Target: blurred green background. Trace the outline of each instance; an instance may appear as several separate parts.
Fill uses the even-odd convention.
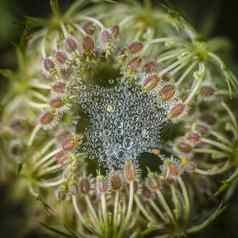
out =
[[[238,0],[180,0],[162,1],[156,0],[152,3],[157,6],[162,2],[180,10],[193,25],[206,37],[223,36],[229,39],[232,43],[231,53],[236,60],[238,57],[238,32],[237,28],[238,18],[237,10],[238,4]],[[10,68],[14,69],[16,66],[15,47],[18,43],[23,29],[23,22],[24,16],[47,17],[50,13],[49,0],[0,0],[0,68]],[[37,228],[28,230],[26,217],[29,216],[27,203],[32,201],[24,198],[22,201],[13,201],[11,194],[11,180],[0,181],[0,238],[9,238],[22,237],[26,238],[49,237]],[[200,234],[195,237],[199,238],[207,238],[211,237],[222,238],[238,238],[238,233],[237,229],[238,225],[238,190],[232,199],[229,207],[223,215],[212,225],[205,230]],[[7,85],[7,80],[0,77],[0,100]],[[63,8],[70,4],[73,0],[60,0],[61,4]],[[34,219],[34,215],[32,214],[30,219]]]

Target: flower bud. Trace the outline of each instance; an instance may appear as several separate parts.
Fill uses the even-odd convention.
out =
[[[64,64],[67,59],[67,57],[65,53],[66,52],[61,51],[57,51],[55,54],[56,59],[59,64]]]
[[[185,110],[185,104],[181,103],[176,104],[173,108],[172,106],[172,108],[168,114],[168,117],[171,119],[177,118],[178,117],[182,115],[180,114],[183,114]]]
[[[52,86],[52,90],[57,93],[64,93],[65,89],[65,83],[61,82],[57,82]]]
[[[160,97],[161,95],[162,100],[167,101],[171,99],[175,94],[175,87],[173,85],[169,84],[168,84],[164,86],[163,87],[160,92]]]
[[[72,37],[68,37],[67,39],[66,37],[65,43],[66,49],[70,52],[75,51],[78,47],[76,40]]]
[[[95,46],[94,43],[93,39],[91,37],[87,36],[86,35],[83,39],[83,41],[82,45],[84,50],[87,51],[93,51]]]
[[[63,150],[67,151],[72,150],[75,148],[76,144],[76,139],[73,137],[75,136],[70,135],[66,136],[66,139],[65,137],[62,143],[62,146]]]
[[[54,117],[54,114],[51,112],[48,111],[44,112],[42,115],[41,113],[40,119],[40,123],[44,125],[48,124],[53,121]]]
[[[156,67],[156,63],[154,62],[148,62],[150,63],[146,63],[143,68],[145,69],[143,70],[147,73],[151,73],[155,71]]]
[[[128,68],[132,70],[136,70],[140,67],[142,60],[141,58],[137,57],[133,58],[128,64]]]
[[[120,176],[115,174],[110,177],[111,186],[112,190],[117,191],[115,190],[119,190],[122,186],[122,181]]]
[[[149,91],[150,90],[151,90],[156,87],[158,83],[160,80],[160,78],[155,74],[151,75],[150,75],[145,79],[144,84],[144,88]]]
[[[135,42],[131,43],[128,47],[128,48],[132,54],[138,53],[139,52],[143,49],[144,45],[140,42]]]
[[[62,101],[61,97],[55,97],[51,99],[49,103],[51,107],[55,108],[59,108],[63,106],[63,99]]]
[[[129,161],[125,161],[124,168],[124,176],[127,180],[128,182],[132,182],[136,180],[136,169],[132,161],[128,160]]]
[[[200,133],[196,132],[194,132],[190,133],[187,137],[187,140],[194,145],[199,144],[201,141],[201,137]]]
[[[49,72],[53,70],[55,67],[55,65],[53,61],[49,58],[45,58],[43,61],[43,65],[45,70]]]
[[[192,146],[189,144],[185,142],[180,142],[177,146],[178,149],[183,153],[190,153],[192,150]]]
[[[180,172],[178,167],[176,166],[178,165],[173,164],[169,164],[168,167],[169,173],[169,177],[176,177],[180,175]]]

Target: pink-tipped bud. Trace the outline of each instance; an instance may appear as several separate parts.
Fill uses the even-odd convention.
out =
[[[178,167],[176,167],[178,166],[174,164],[170,164],[168,167],[169,172],[169,176],[176,177],[178,177],[180,175],[180,171]]]
[[[136,57],[132,59],[128,64],[128,68],[134,71],[135,69],[135,71],[140,67],[142,60],[140,57]]]
[[[68,151],[73,150],[76,146],[77,142],[74,136],[70,135],[66,136],[63,140],[63,142],[61,143],[63,150]]]
[[[119,26],[118,25],[114,25],[111,29],[112,35],[114,38],[115,39],[119,36],[120,30]]]
[[[39,119],[41,124],[46,125],[53,121],[54,117],[54,114],[51,112],[47,111],[43,113],[40,117],[40,119]]]
[[[90,21],[88,21],[83,25],[83,29],[87,34],[92,35],[93,35],[96,29],[94,24]]]
[[[143,49],[144,45],[140,42],[135,42],[131,43],[128,47],[128,48],[132,54],[138,53]]]
[[[57,82],[52,86],[52,90],[57,93],[64,93],[65,89],[65,83],[61,82]]]
[[[132,161],[126,161],[124,165],[124,176],[127,180],[128,182],[132,182],[136,180],[136,170],[135,166]]]
[[[170,119],[174,119],[180,116],[184,113],[186,108],[185,104],[181,103],[176,104],[173,108],[172,106],[172,108],[168,114],[168,116]]]
[[[87,51],[93,51],[95,46],[94,43],[93,39],[91,37],[87,36],[86,35],[83,39],[83,41],[82,45],[84,50]]]
[[[61,97],[55,97],[51,99],[49,103],[51,107],[55,108],[59,108],[63,106],[63,101]]]
[[[156,87],[158,83],[160,80],[160,78],[155,74],[151,75],[150,75],[145,79],[144,84],[144,88],[147,90],[151,90]]]
[[[169,84],[166,85],[162,88],[160,92],[160,97],[161,95],[162,100],[166,101],[171,99],[175,94],[175,87],[173,85]]]
[[[65,43],[66,49],[70,52],[77,50],[78,46],[76,40],[72,37],[68,37],[67,39],[66,37]]]
[[[119,190],[122,186],[122,181],[120,176],[118,175],[112,175],[110,178],[111,186],[112,190],[117,191],[115,190]]]
[[[178,143],[177,147],[181,152],[186,154],[191,152],[192,150],[192,146],[189,144],[185,142],[182,142]]]
[[[196,132],[194,132],[190,133],[187,137],[187,140],[194,145],[196,145],[200,143],[201,141],[201,137],[200,133]]]
[[[43,65],[45,70],[49,72],[53,70],[55,67],[55,65],[53,61],[49,58],[45,58],[43,61]]]
[[[64,64],[67,59],[66,53],[62,51],[57,51],[55,55],[56,59],[59,64]]]
[[[156,63],[154,62],[149,62],[145,64],[144,67],[144,71],[147,73],[151,73],[155,71],[156,67]]]

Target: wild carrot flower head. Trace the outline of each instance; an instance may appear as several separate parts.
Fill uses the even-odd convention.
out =
[[[173,82],[168,82],[166,77],[160,74],[160,70],[148,55],[147,50],[142,42],[136,40],[126,43],[120,34],[120,30],[117,25],[107,28],[95,18],[86,18],[83,22],[75,26],[77,30],[70,34],[66,27],[62,26],[62,39],[57,39],[51,51],[46,51],[43,44],[42,66],[44,73],[49,80],[50,91],[48,104],[39,117],[39,123],[37,127],[46,129],[59,128],[70,131],[75,135],[81,137],[80,143],[72,139],[66,149],[63,145],[63,150],[74,154],[85,153],[91,158],[97,158],[102,165],[110,170],[114,168],[121,168],[126,160],[135,160],[140,154],[160,147],[160,135],[161,127],[169,121],[179,118],[185,112],[186,106],[180,99]]]

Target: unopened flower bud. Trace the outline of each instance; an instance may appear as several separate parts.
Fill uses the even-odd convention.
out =
[[[115,190],[119,190],[122,186],[122,181],[119,175],[112,175],[110,178],[111,186],[112,190],[117,191]]]
[[[87,51],[93,51],[95,46],[94,43],[93,39],[91,37],[87,36],[86,35],[83,39],[83,41],[82,45],[84,50]]]
[[[156,63],[154,62],[149,62],[145,64],[144,67],[144,71],[147,73],[151,73],[155,71],[156,67]]]
[[[62,146],[63,150],[70,151],[68,150],[73,150],[75,148],[76,144],[76,139],[73,137],[75,136],[69,135],[67,137],[66,135],[66,139],[65,137],[62,143]]]
[[[49,58],[45,58],[43,61],[43,65],[45,70],[49,72],[53,70],[55,67],[55,65],[53,61]]]
[[[64,93],[65,89],[65,83],[61,82],[57,82],[52,86],[52,90],[57,93]]]
[[[62,51],[57,51],[55,54],[56,59],[59,64],[64,64],[67,59],[66,53]]]
[[[171,120],[172,119],[176,118],[180,116],[184,113],[186,107],[185,104],[181,103],[176,104],[173,108],[172,106],[172,108],[168,114],[168,116]]]
[[[78,46],[76,40],[72,37],[68,37],[67,39],[66,37],[65,43],[66,49],[70,52],[77,50]]]
[[[194,132],[190,133],[187,137],[187,140],[194,145],[199,144],[201,141],[201,137],[200,133],[196,132]]]
[[[54,117],[54,114],[52,112],[48,111],[44,112],[40,117],[40,123],[44,125],[48,124],[53,121]]]
[[[139,52],[143,49],[144,45],[140,42],[135,42],[131,43],[128,47],[128,48],[132,54],[138,53]]]
[[[149,91],[150,90],[151,90],[156,87],[158,83],[160,80],[160,78],[155,74],[151,75],[150,75],[145,79],[144,84],[144,88]]]
[[[180,175],[180,172],[178,167],[176,167],[178,166],[174,164],[170,164],[169,166],[168,164],[169,173],[169,177],[176,177]]]
[[[51,99],[49,103],[51,107],[55,108],[59,108],[63,106],[63,101],[61,97],[55,97]]]
[[[132,59],[128,64],[128,68],[134,71],[135,69],[135,71],[138,70],[139,66],[140,67],[142,60],[140,57],[136,57]]]
[[[136,170],[135,166],[132,161],[128,160],[129,161],[125,161],[124,168],[124,176],[127,180],[128,182],[132,182],[136,180]]]
[[[166,101],[170,100],[175,94],[175,87],[173,85],[169,84],[168,84],[164,86],[163,87],[160,92],[160,95],[163,100]]]
[[[183,153],[190,153],[192,150],[192,146],[189,144],[185,142],[180,142],[177,146],[178,149]]]

